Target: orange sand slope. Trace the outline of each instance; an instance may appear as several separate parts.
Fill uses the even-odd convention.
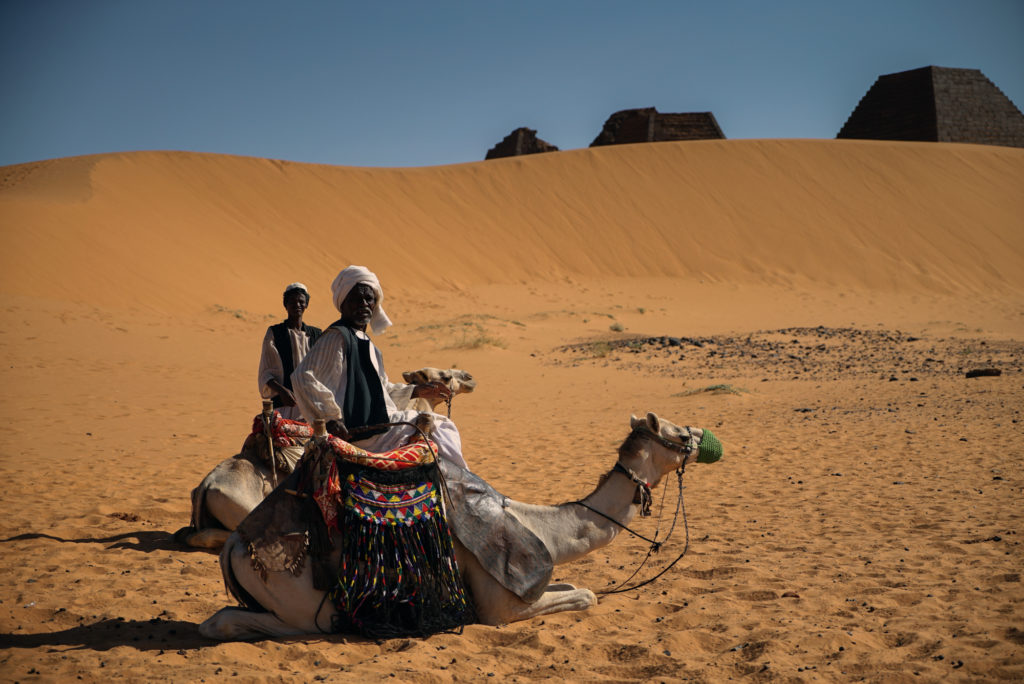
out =
[[[91,156],[7,167],[0,170],[0,215],[3,219],[2,291],[111,306],[136,305],[171,312],[190,311],[213,296],[223,306],[253,308],[275,298],[300,264],[317,297],[342,263],[372,264],[393,292],[575,277],[672,276],[742,284],[795,284],[931,292],[1019,291],[1024,285],[1024,150],[981,146],[851,141],[703,141],[590,149],[444,167],[409,169],[343,168],[204,154],[149,152]]]

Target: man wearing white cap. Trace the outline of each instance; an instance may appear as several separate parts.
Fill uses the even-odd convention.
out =
[[[446,398],[451,391],[441,383],[410,385],[390,382],[385,372],[381,353],[366,334],[367,325],[374,334],[381,334],[392,324],[381,306],[383,292],[376,276],[363,266],[349,266],[341,271],[332,284],[333,300],[342,317],[327,329],[292,374],[291,381],[295,400],[306,420],[324,419],[329,432],[368,451],[381,452],[393,449],[407,442],[414,430],[411,426],[395,426],[370,433],[363,431],[351,436],[349,430],[366,426],[414,419],[418,412],[398,410],[397,405],[406,405],[410,398]],[[462,467],[467,467],[461,451],[461,441],[457,428],[450,419],[435,414],[435,430],[432,436],[440,456]]]
[[[309,302],[308,289],[300,282],[288,284],[283,295],[283,303],[287,313],[287,319],[281,323],[268,327],[263,342],[258,374],[258,380],[261,396],[273,400],[273,404],[283,418],[294,420],[302,420],[300,409],[296,406],[291,383],[291,374],[323,331],[318,328],[305,324],[302,319]]]

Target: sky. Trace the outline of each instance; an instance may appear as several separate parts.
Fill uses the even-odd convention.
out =
[[[350,166],[411,167],[478,161],[507,134],[524,125],[563,150],[587,147],[614,111],[653,106],[662,112],[712,112],[727,138],[833,138],[878,76],[930,65],[979,69],[1019,107],[1024,109],[1024,0],[718,0],[714,2],[639,0],[290,1],[248,0],[0,0],[0,165],[87,154],[140,150],[187,150]]]

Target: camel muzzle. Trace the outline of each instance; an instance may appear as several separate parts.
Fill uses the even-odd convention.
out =
[[[720,441],[710,430],[704,429],[701,440],[698,446],[698,455],[697,462],[702,463],[713,463],[721,459],[723,452],[723,447]]]

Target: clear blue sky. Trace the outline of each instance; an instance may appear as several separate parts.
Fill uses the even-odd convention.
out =
[[[540,137],[564,149],[587,147],[611,112],[653,105],[663,112],[712,111],[728,138],[833,138],[878,75],[930,65],[979,69],[1024,109],[1024,0],[722,0],[717,2],[597,0],[334,1],[200,0],[0,0],[0,165],[83,154],[148,149],[204,151],[354,166],[421,166],[482,160],[487,150],[520,125],[536,129]]]

